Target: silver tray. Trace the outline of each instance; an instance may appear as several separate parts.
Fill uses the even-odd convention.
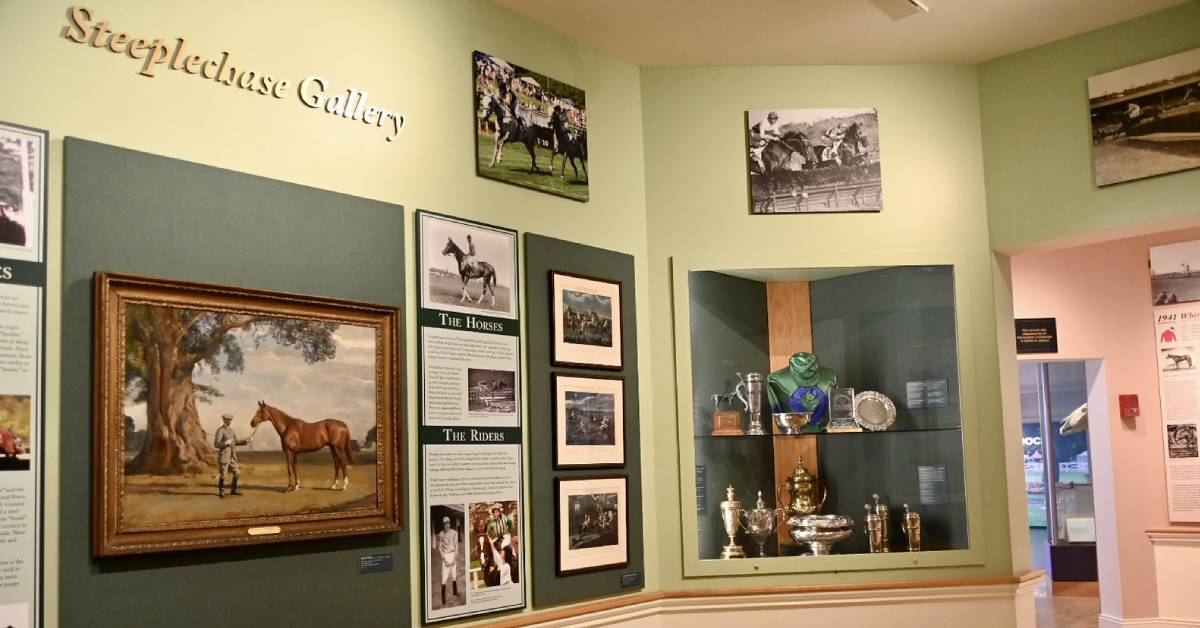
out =
[[[896,421],[896,409],[894,403],[886,396],[876,391],[864,391],[855,395],[855,421],[866,430],[875,431],[885,431]]]

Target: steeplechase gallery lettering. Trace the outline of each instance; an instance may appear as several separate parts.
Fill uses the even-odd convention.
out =
[[[152,78],[160,71],[179,71],[259,95],[282,99],[287,97],[293,85],[292,81],[250,68],[234,59],[233,54],[225,50],[216,56],[207,57],[197,54],[188,54],[188,41],[185,37],[148,39],[112,29],[108,21],[94,21],[94,13],[89,7],[71,7],[68,13],[68,23],[61,32],[62,37],[72,42],[122,55],[142,62],[139,75]],[[386,140],[392,143],[399,135],[407,122],[404,115],[390,109],[369,104],[369,92],[352,87],[337,90],[326,80],[318,76],[309,76],[295,83],[295,94],[304,106],[346,119],[387,130]]]

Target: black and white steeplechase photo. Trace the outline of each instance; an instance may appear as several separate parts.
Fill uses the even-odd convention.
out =
[[[592,375],[569,375],[556,372],[552,378],[555,402],[555,443],[554,460],[556,468],[607,467],[622,467],[625,462],[624,378],[619,377]]]
[[[466,539],[468,535],[465,517],[466,506],[462,504],[438,505],[430,506],[429,570],[430,584],[427,588],[430,596],[429,607],[433,610],[466,605],[468,571],[467,564]]]
[[[557,571],[560,575],[594,570],[620,567],[629,564],[628,544],[627,479],[623,476],[593,476],[555,479],[557,510],[556,517]]]
[[[576,446],[590,446],[611,445],[615,444],[615,396],[607,393],[595,393],[579,391],[567,391],[565,395],[566,423],[566,437],[567,445]]]
[[[1088,78],[1095,178],[1096,186],[1103,186],[1200,167],[1200,48],[1198,48]]]
[[[574,550],[596,547],[613,546],[619,542],[618,533],[618,493],[612,492],[569,496],[568,506],[571,513],[570,534],[570,547]]]
[[[747,129],[749,141],[749,173],[752,214],[848,212],[877,212],[882,210],[882,196],[878,112],[871,108],[829,108],[825,109],[762,109],[747,111]]]
[[[1167,445],[1169,458],[1195,458],[1200,457],[1200,452],[1198,448],[1197,428],[1196,424],[1170,424],[1166,425],[1167,433]]]
[[[1152,303],[1157,306],[1200,301],[1200,240],[1188,241],[1150,247],[1150,261],[1152,292]]]
[[[515,232],[429,213],[419,213],[419,232],[424,280],[422,284],[422,307],[507,318],[517,318],[517,299],[514,293],[517,246]]]
[[[582,201],[589,200],[587,112],[584,90],[477,50],[473,55],[476,153],[476,172],[480,176]]]
[[[618,282],[551,271],[551,289],[554,362],[559,365],[582,365],[606,368],[622,368],[621,327],[621,286]]]
[[[45,137],[42,133],[14,125],[0,123],[0,258],[4,258],[37,261],[40,249],[41,227],[43,223],[42,202]]]
[[[515,371],[468,368],[468,408],[470,412],[490,413],[507,415],[516,412]]]

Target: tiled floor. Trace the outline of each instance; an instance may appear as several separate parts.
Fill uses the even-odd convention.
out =
[[[1095,628],[1098,624],[1100,606],[1098,582],[1062,582],[1052,583],[1048,575],[1036,591],[1037,619],[1037,628]],[[1030,528],[1031,547],[1034,569],[1048,570],[1046,551],[1046,532],[1044,528]]]

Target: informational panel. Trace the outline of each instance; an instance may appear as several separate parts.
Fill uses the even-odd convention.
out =
[[[1197,430],[1200,425],[1200,298],[1200,240],[1150,247],[1152,291],[1156,346],[1156,369],[1158,373],[1163,430],[1169,522],[1200,522],[1200,453],[1197,446]]]
[[[200,628],[219,623],[242,626],[367,626],[384,617],[410,618],[412,596],[395,594],[411,587],[409,522],[400,533],[309,540],[265,545],[95,559],[91,557],[93,274],[100,270],[263,289],[404,307],[407,291],[403,268],[411,257],[404,245],[407,221],[401,206],[68,137],[63,142],[62,348],[59,579],[63,597],[58,610],[60,626],[119,626],[123,628]],[[284,453],[275,448],[240,460],[242,486],[273,487],[280,503],[326,497],[333,469],[329,450],[301,455],[301,474],[321,481],[305,482],[298,491],[285,492],[286,484],[263,483],[258,470],[283,471]],[[252,384],[239,388],[224,374],[208,381],[225,396],[195,400],[200,414],[219,418],[218,404],[247,398],[252,409],[261,398]],[[332,396],[332,388],[299,377],[289,383],[285,401],[265,402],[297,407],[299,416],[317,416],[309,399]],[[218,497],[216,468],[197,475],[209,480],[207,489],[177,496],[214,513],[239,497]],[[339,340],[337,355],[344,360],[361,359],[361,349]],[[352,369],[329,372],[351,386],[357,378]],[[246,371],[253,369],[252,342],[242,344]],[[374,571],[360,570],[380,555],[392,555],[393,570],[381,558]],[[255,410],[235,410],[236,426],[245,426]],[[352,435],[364,450],[375,446],[370,433]],[[264,448],[264,430],[254,440],[254,452]],[[369,452],[358,451],[357,460],[369,460]],[[285,604],[274,599],[288,591]],[[210,443],[216,429],[206,427]],[[397,362],[405,362],[403,344]]]
[[[0,122],[0,625],[16,628],[40,625],[42,568],[41,559],[42,531],[42,499],[45,351],[45,267],[47,132]]]
[[[1157,336],[1157,366],[1165,445],[1165,464],[1168,494],[1169,520],[1173,522],[1200,522],[1200,452],[1197,447],[1197,430],[1200,425],[1200,367],[1200,303],[1188,303],[1155,308],[1155,329]]]
[[[525,234],[526,299],[530,421],[531,549],[534,606],[541,607],[639,591],[644,586],[639,399],[635,269],[633,256],[534,234]],[[550,275],[551,271],[620,282],[621,343],[624,357],[622,370],[553,366],[552,298]],[[554,383],[568,377],[618,378],[624,382],[623,407],[624,464],[615,466],[563,467],[561,454],[558,469],[555,464],[557,417],[568,409],[560,402]],[[612,538],[590,532],[602,526],[583,526],[577,517],[556,521],[557,500],[555,482],[600,476],[626,477],[625,513],[615,512],[616,518],[628,517],[627,539],[615,538],[615,544],[627,544],[629,563],[560,575],[558,555],[559,542],[566,533],[572,546],[592,550],[593,538]],[[575,409],[593,416],[592,426],[607,419],[608,407],[580,402]],[[706,473],[705,468],[697,467],[697,477]]]
[[[418,324],[420,344],[421,462],[422,605],[425,624],[525,607],[522,519],[522,414],[517,232],[510,230],[423,211],[417,213],[417,263],[420,291]]]

